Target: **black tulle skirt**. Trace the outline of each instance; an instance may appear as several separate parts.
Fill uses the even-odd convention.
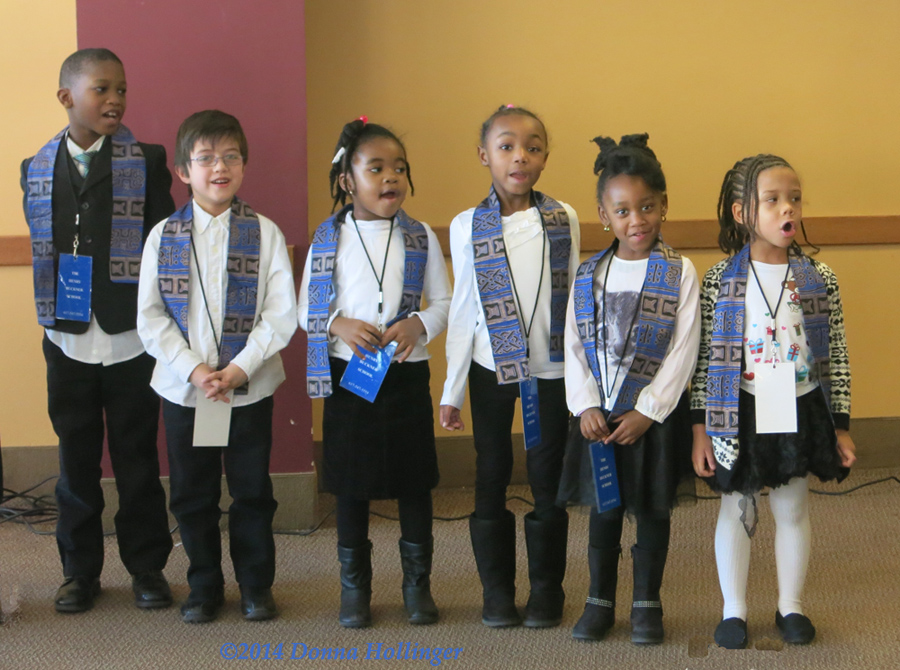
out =
[[[347,365],[345,361],[331,357],[331,373],[334,386],[333,395],[325,399],[323,421],[323,481],[325,489],[330,493],[362,500],[393,499],[425,493],[437,485],[439,476],[435,444],[433,410],[430,392],[430,374],[428,361],[397,363],[391,364],[374,404],[338,386]]]
[[[688,393],[684,393],[674,411],[661,423],[654,423],[638,441],[631,445],[614,445],[620,497],[625,511],[635,517],[647,516],[660,517],[668,514],[677,501],[678,494],[694,481],[691,459],[692,433],[690,422]],[[558,504],[596,505],[595,491],[588,441],[580,433],[580,418],[573,416],[570,426],[558,498]]]
[[[821,389],[817,389],[797,398],[797,433],[756,434],[755,396],[741,389],[739,399],[739,452],[737,460],[731,472],[719,465],[714,476],[704,479],[713,490],[726,493],[739,492],[746,494],[754,493],[766,487],[773,488],[786,484],[790,479],[813,474],[823,481],[835,480],[842,481],[849,473],[849,469],[841,465],[833,421]]]

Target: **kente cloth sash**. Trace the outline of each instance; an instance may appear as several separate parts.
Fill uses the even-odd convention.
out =
[[[307,391],[311,398],[328,397],[333,391],[328,353],[328,324],[331,303],[335,295],[333,280],[338,242],[342,225],[348,212],[352,212],[352,203],[330,217],[317,228],[313,238],[308,296],[308,308]],[[424,226],[400,209],[394,219],[403,233],[405,256],[403,291],[398,315],[418,311],[420,307],[428,255],[428,237]]]
[[[617,417],[634,408],[641,392],[653,379],[666,355],[673,332],[678,307],[682,275],[682,259],[678,253],[659,239],[651,252],[638,306],[635,354],[631,365],[621,387],[611,414]],[[596,321],[596,309],[593,286],[596,267],[608,255],[610,263],[618,245],[618,240],[607,249],[593,256],[579,266],[574,285],[574,306],[577,327],[591,371],[597,383],[602,399],[604,395],[597,344]]]
[[[244,348],[255,323],[257,305],[260,256],[260,225],[256,213],[245,203],[235,197],[231,209],[227,266],[228,280],[219,354],[218,369],[224,369]],[[160,293],[169,314],[176,322],[185,338],[189,342],[188,326],[189,282],[192,251],[193,203],[192,199],[168,219],[164,225],[159,247],[158,268],[158,281]],[[209,277],[201,279],[208,284],[217,278]],[[246,386],[236,390],[237,394],[246,393]]]
[[[712,440],[716,461],[728,470],[732,469],[739,453],[738,429],[740,380],[742,365],[745,304],[750,257],[749,243],[728,262],[723,273],[713,319],[707,385],[706,429]],[[800,300],[805,329],[812,354],[815,360],[813,368],[829,407],[831,403],[829,304],[824,279],[806,256],[788,249],[788,260]]]
[[[503,384],[520,382],[530,377],[527,355],[527,344],[513,294],[508,261],[505,250],[499,200],[492,186],[489,196],[479,204],[473,215],[472,236],[475,273],[494,359],[498,383]],[[550,272],[551,280],[550,361],[563,362],[565,317],[568,295],[568,272],[571,243],[568,214],[560,203],[538,191],[533,191],[534,201],[539,210],[545,230],[550,242]]]
[[[112,138],[112,158],[111,163],[113,194],[112,223],[110,246],[110,280],[119,283],[138,283],[142,251],[144,208],[147,176],[145,159],[142,150],[129,129],[121,125]],[[35,300],[39,325],[51,327],[55,324],[56,301],[55,250],[53,245],[52,212],[53,174],[60,143],[66,135],[68,127],[60,132],[37,153],[29,165],[27,176],[27,216],[31,234]]]

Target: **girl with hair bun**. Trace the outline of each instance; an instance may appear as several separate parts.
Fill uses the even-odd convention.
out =
[[[548,154],[547,132],[540,118],[525,108],[509,105],[500,107],[482,124],[478,154],[481,164],[489,169],[492,183],[488,196],[477,206],[456,216],[449,227],[455,284],[447,335],[448,374],[441,402],[441,425],[450,431],[464,428],[460,413],[468,379],[476,459],[475,509],[469,521],[472,544],[483,591],[482,622],[489,627],[524,625],[530,627],[553,627],[561,622],[564,599],[562,583],[565,572],[568,517],[565,510],[555,505],[568,422],[563,375],[563,336],[566,296],[578,264],[580,235],[575,210],[533,189],[546,166]],[[521,395],[525,419],[527,471],[535,508],[523,518],[531,587],[523,621],[515,605],[516,547],[515,515],[506,508],[506,493],[512,473],[513,457],[511,434],[516,402]]]
[[[687,385],[696,362],[699,339],[699,293],[697,273],[692,263],[663,242],[660,231],[668,210],[666,183],[660,163],[647,144],[648,134],[624,136],[619,143],[608,137],[594,138],[600,149],[596,162],[598,214],[607,231],[611,229],[616,237],[611,246],[580,265],[568,304],[565,333],[565,377],[568,406],[573,415],[559,495],[561,503],[572,502],[591,506],[588,556],[590,588],[584,611],[572,632],[575,639],[601,640],[614,625],[618,562],[625,513],[637,521],[637,542],[632,548],[634,583],[631,618],[633,644],[660,644],[664,636],[660,591],[669,545],[671,508],[675,505],[679,483],[690,476],[691,439]],[[589,445],[597,442],[613,447],[620,505],[599,512]]]
[[[343,207],[317,228],[304,270],[298,302],[299,323],[309,334],[307,368],[309,396],[325,398],[323,422],[323,480],[326,490],[335,495],[341,584],[340,624],[345,627],[365,627],[371,625],[372,544],[368,537],[370,499],[397,499],[401,529],[400,552],[403,571],[403,597],[410,624],[436,623],[439,614],[429,589],[433,552],[431,491],[438,483],[427,344],[445,329],[451,294],[444,259],[438,240],[429,226],[410,217],[400,207],[413,187],[405,147],[393,132],[362,117],[345,125],[336,147],[329,177],[332,199]],[[380,388],[370,401],[339,385],[349,363],[396,342],[396,350]]]

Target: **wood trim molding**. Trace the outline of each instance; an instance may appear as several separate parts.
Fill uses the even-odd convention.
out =
[[[818,246],[861,245],[877,245],[900,244],[900,215],[886,216],[810,217],[804,220],[809,238]],[[667,222],[664,227],[664,236],[667,243],[674,248],[680,250],[717,248],[718,225],[715,220],[679,220]],[[0,236],[0,266],[27,266],[32,263],[29,236]],[[581,222],[582,253],[593,253],[607,247],[613,239],[612,233],[606,233],[599,222]],[[445,254],[449,256],[449,227],[433,227]]]
[[[29,236],[0,236],[0,266],[30,266],[32,261],[30,240]],[[295,245],[287,245],[289,255],[292,267],[295,267],[294,259],[295,251]]]
[[[900,216],[854,216],[850,217],[808,217],[804,222],[809,239],[818,246],[900,244]],[[665,240],[672,247],[679,250],[702,249],[717,249],[719,226],[716,220],[678,220],[666,222],[663,229]],[[594,253],[606,248],[613,241],[613,233],[604,232],[600,222],[581,222],[582,248],[582,253]],[[434,227],[445,254],[449,255],[449,231],[447,227]]]

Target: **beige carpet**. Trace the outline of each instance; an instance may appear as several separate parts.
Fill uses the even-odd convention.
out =
[[[338,567],[335,555],[336,534],[331,520],[310,537],[277,536],[278,574],[275,593],[283,614],[277,621],[252,624],[241,620],[230,566],[226,567],[228,605],[221,618],[213,624],[191,627],[180,622],[177,610],[139,611],[131,605],[130,581],[117,556],[114,539],[107,539],[107,566],[103,576],[103,591],[91,613],[63,616],[54,612],[52,598],[61,578],[54,540],[9,523],[0,525],[0,596],[5,618],[0,630],[0,668],[16,670],[44,669],[213,668],[284,665],[318,668],[365,667],[434,667],[434,661],[365,658],[380,643],[383,650],[428,648],[459,649],[458,658],[440,661],[443,668],[579,668],[583,667],[707,669],[900,668],[900,539],[900,485],[891,481],[841,497],[812,496],[813,556],[806,591],[806,610],[818,628],[818,639],[809,647],[783,647],[774,625],[776,586],[773,558],[773,521],[766,502],[754,544],[749,591],[751,650],[725,651],[710,644],[721,606],[714,560],[713,535],[718,503],[710,500],[680,508],[674,515],[670,556],[663,593],[667,639],[660,647],[638,648],[629,643],[628,606],[619,605],[617,626],[604,643],[573,642],[569,633],[580,614],[587,588],[586,547],[587,515],[572,512],[565,617],[561,628],[490,630],[480,624],[480,590],[465,521],[435,523],[436,557],[432,589],[441,611],[441,623],[430,627],[407,626],[401,602],[397,523],[373,517],[371,535],[374,545],[374,628],[354,631],[341,629],[337,622]],[[282,646],[283,660],[224,660],[219,651],[227,644]],[[471,490],[437,490],[435,515],[455,516],[467,513],[473,504]],[[178,601],[187,596],[185,552],[177,546],[166,570]],[[866,481],[900,473],[897,469],[858,471],[841,486],[816,485],[827,490],[845,489]],[[359,660],[310,660],[322,648],[357,648]],[[619,602],[630,602],[630,560],[620,569]],[[519,520],[519,557],[525,557],[521,520],[527,505],[511,502]],[[519,560],[520,604],[528,597],[525,561]],[[633,543],[634,527],[627,523],[623,547]],[[389,514],[396,510],[390,503],[378,503],[372,507]],[[522,486],[510,492],[527,495]]]

